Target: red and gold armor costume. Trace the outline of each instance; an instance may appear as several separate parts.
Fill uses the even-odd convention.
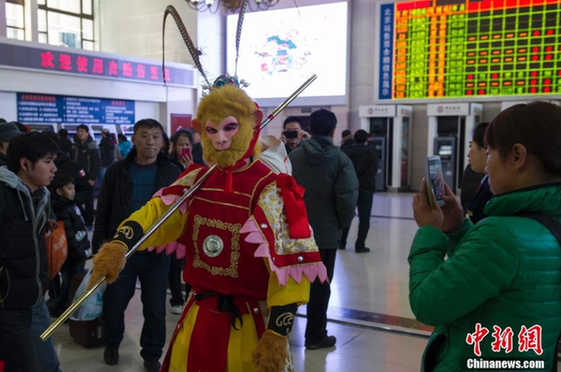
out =
[[[303,200],[303,191],[287,173],[276,174],[258,159],[260,148],[256,145],[263,114],[247,95],[233,83],[213,88],[201,101],[194,124],[202,133],[204,158],[207,163],[217,164],[217,168],[194,193],[189,200],[172,213],[166,221],[147,238],[140,249],[165,245],[168,255],[174,248],[185,252],[184,280],[193,287],[174,333],[161,372],[279,372],[292,370],[287,338],[298,305],[308,302],[310,282],[316,279],[327,280],[327,274],[312,234]],[[136,244],[140,238],[209,169],[199,166],[190,166],[174,184],[159,191],[148,203],[122,223],[113,241],[104,245],[94,259],[93,282],[105,274],[109,283],[115,279],[124,259],[124,252]]]
[[[268,309],[274,306],[307,303],[309,295],[309,283],[317,277],[325,281],[326,273],[306,219],[289,224],[283,199],[298,191],[287,174],[277,175],[257,160],[245,168],[232,172],[233,192],[224,192],[226,174],[216,170],[196,192],[189,202],[174,213],[146,242],[144,246],[155,246],[177,240],[186,247],[184,279],[193,288],[172,339],[162,370],[171,372],[226,371],[252,372],[256,370],[251,355],[268,322]],[[145,231],[208,169],[194,165],[170,187],[160,190],[150,202],[127,220],[137,222]],[[295,225],[306,223],[307,238],[291,238],[291,228],[296,235],[303,233],[294,230]],[[236,317],[219,303],[229,308],[226,300],[218,299],[228,295],[240,314]],[[285,370],[292,370],[288,363]]]

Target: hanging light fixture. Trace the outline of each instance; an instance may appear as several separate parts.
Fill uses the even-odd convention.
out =
[[[235,13],[239,11],[241,0],[185,0],[192,9],[203,12],[208,11],[215,14],[221,8],[224,14]],[[266,10],[275,5],[280,1],[278,0],[250,0],[248,4],[249,11]]]

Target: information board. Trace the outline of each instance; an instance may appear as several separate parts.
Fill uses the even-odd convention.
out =
[[[134,101],[62,96],[56,95],[47,95],[24,93],[17,93],[18,121],[27,124],[54,123],[77,124],[135,124],[135,114]]]
[[[498,96],[544,95],[561,93],[561,0],[485,0],[481,1],[465,0],[400,1],[392,5],[395,11],[389,12],[382,8],[381,23],[386,24],[390,13],[393,29],[392,33],[382,31],[381,58],[388,43],[393,48],[389,54],[393,59],[393,83],[389,94],[381,94],[384,80],[380,79],[380,99],[418,99]],[[390,43],[385,42],[387,37],[391,37]]]

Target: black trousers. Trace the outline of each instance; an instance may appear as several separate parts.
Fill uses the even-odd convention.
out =
[[[0,309],[0,364],[4,361],[4,372],[37,372],[37,366],[30,327],[31,325],[31,309]]]
[[[181,279],[182,272],[184,268],[184,259],[177,259],[175,254],[171,254],[170,267],[168,284],[171,294],[170,302],[171,306],[183,306],[185,301],[188,296],[192,286],[186,285],[186,297],[183,296],[182,286]]]
[[[83,214],[85,224],[87,227],[92,226],[93,226],[94,218],[94,187],[92,187],[86,192],[88,193],[86,198],[84,201],[84,216]]]
[[[357,202],[357,207],[359,219],[359,224],[357,236],[357,239],[355,243],[355,249],[360,249],[365,248],[365,243],[368,233],[370,227],[370,223],[371,213],[373,202],[373,197],[374,193],[372,192],[360,190]],[[343,229],[341,241],[341,248],[345,248],[350,227],[350,226],[345,229]]]
[[[321,258],[327,270],[329,282],[321,283],[318,278],[311,284],[310,291],[310,298],[307,307],[307,322],[305,334],[306,344],[315,343],[321,340],[327,336],[327,331],[326,327],[327,321],[327,310],[331,292],[330,285],[333,278],[337,249],[320,249]]]

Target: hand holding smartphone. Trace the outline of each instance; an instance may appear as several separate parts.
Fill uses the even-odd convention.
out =
[[[425,178],[427,189],[427,195],[430,206],[433,210],[435,201],[439,206],[444,206],[445,202],[443,199],[445,192],[441,160],[439,156],[426,156],[425,159]]]
[[[184,148],[181,153],[180,156],[181,160],[182,159],[186,156],[190,159],[192,158],[191,149],[192,148]]]

